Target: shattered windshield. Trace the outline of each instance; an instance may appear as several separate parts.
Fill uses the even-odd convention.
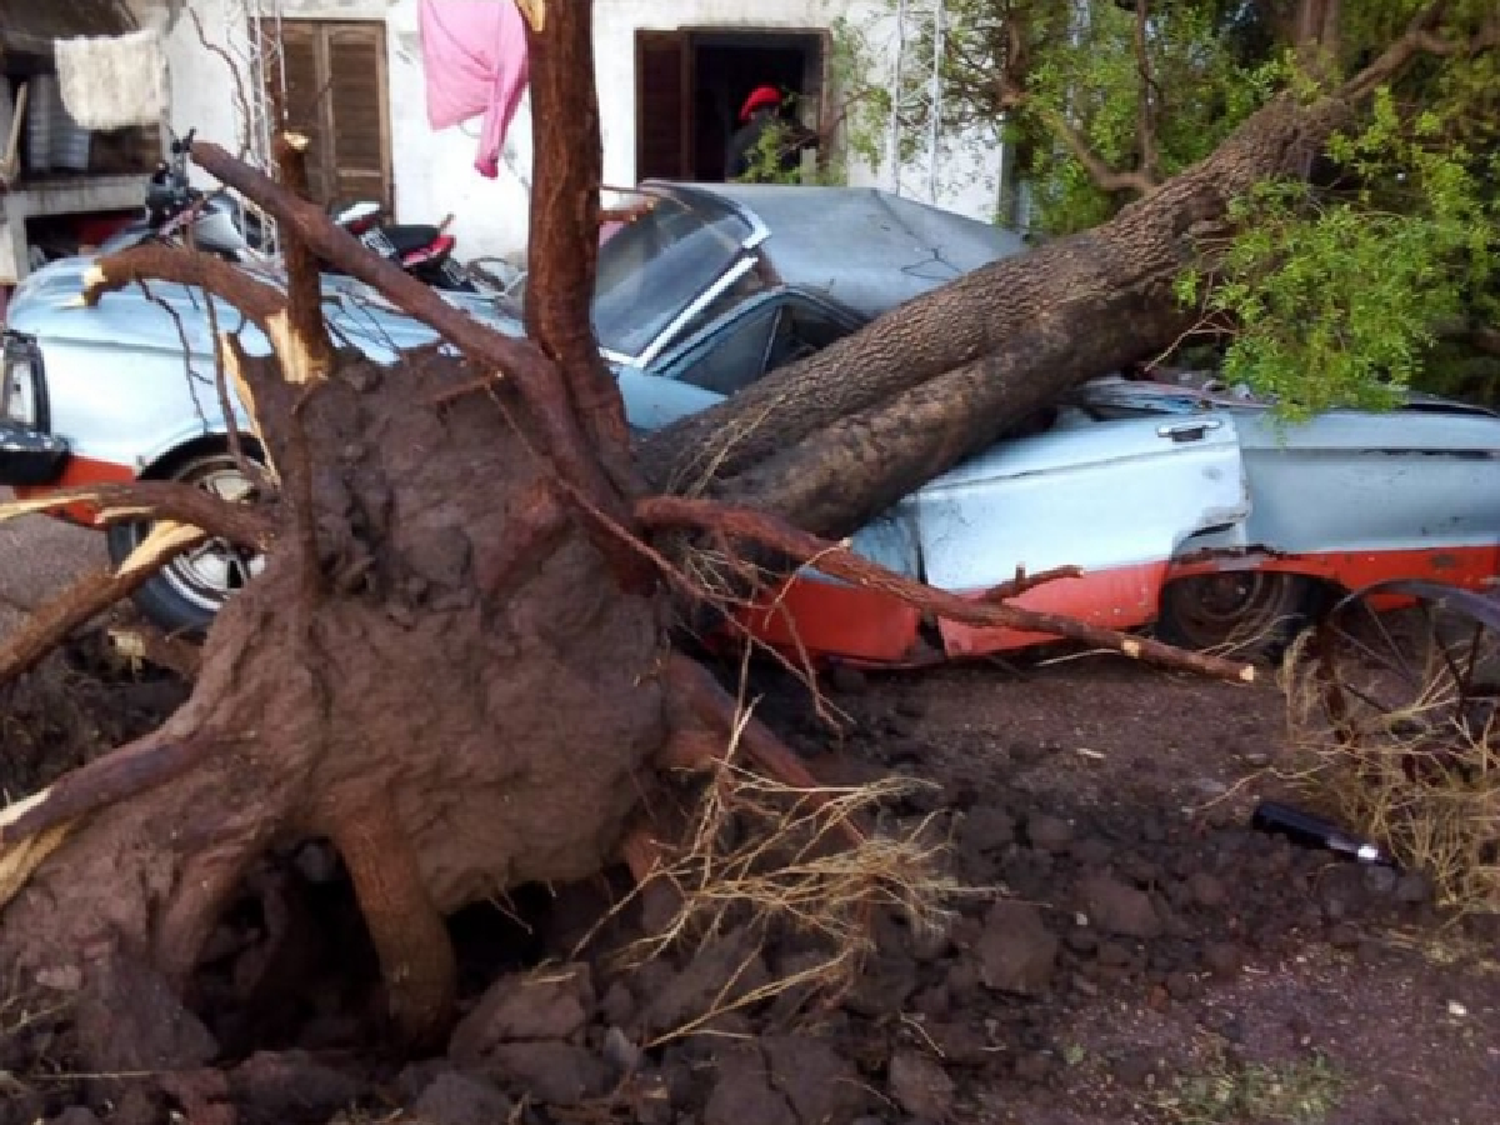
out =
[[[673,198],[655,197],[650,212],[612,232],[601,247],[593,308],[593,323],[601,347],[621,355],[636,357],[700,295],[734,263],[753,228],[741,215],[715,199],[694,199],[689,205]]]

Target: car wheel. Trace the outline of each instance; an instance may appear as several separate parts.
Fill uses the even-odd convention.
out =
[[[1160,639],[1181,647],[1198,650],[1216,650],[1246,658],[1274,654],[1290,642],[1310,614],[1317,585],[1306,576],[1266,571],[1229,571],[1177,579],[1163,588],[1156,632]]]
[[[167,632],[203,633],[224,603],[264,568],[264,557],[216,537],[177,557],[143,585],[132,597],[142,614]],[[227,450],[202,452],[181,460],[158,478],[194,485],[232,502],[247,500],[255,487]],[[145,539],[152,526],[148,521],[113,525],[108,531],[108,549],[112,562],[118,567]]]

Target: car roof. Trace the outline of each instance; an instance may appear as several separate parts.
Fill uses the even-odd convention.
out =
[[[875,317],[902,302],[936,288],[994,260],[1025,251],[1025,242],[1019,233],[877,189],[782,185],[651,183],[649,188],[690,201],[703,195],[730,203],[764,228],[767,236],[758,249],[784,283],[824,294],[867,317]]]

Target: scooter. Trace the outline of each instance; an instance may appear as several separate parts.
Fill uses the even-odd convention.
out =
[[[479,292],[480,288],[463,268],[451,256],[457,240],[446,232],[452,216],[439,225],[386,223],[383,206],[373,201],[364,200],[343,206],[336,206],[329,211],[331,219],[373,252],[396,263],[419,280],[437,289],[470,293]]]
[[[263,261],[264,231],[259,217],[245,208],[225,187],[206,193],[191,186],[187,172],[187,159],[196,131],[191,129],[186,136],[171,142],[171,161],[160,163],[149,180],[143,216],[117,231],[96,248],[100,255],[116,252],[149,241],[183,242],[205,252],[214,253],[234,262]]]
[[[171,161],[160,163],[149,181],[144,215],[113,234],[96,249],[100,255],[119,251],[150,240],[185,243],[235,262],[265,262],[265,233],[260,219],[224,187],[207,193],[190,186],[186,162],[197,130],[171,142]],[[444,290],[477,294],[483,290],[451,256],[457,240],[445,232],[451,217],[439,226],[384,223],[384,209],[376,202],[362,201],[332,210],[331,218],[375,253],[395,262],[423,283]]]

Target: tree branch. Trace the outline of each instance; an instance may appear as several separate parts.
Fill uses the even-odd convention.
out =
[[[99,259],[86,275],[82,301],[91,308],[105,295],[135,283],[157,279],[200,288],[229,302],[269,335],[273,318],[285,314],[287,303],[285,295],[272,285],[257,280],[230,263],[214,255],[161,244],[144,244]]]
[[[1113,169],[1095,152],[1081,132],[1066,119],[1062,113],[1051,109],[1037,109],[1038,116],[1081,164],[1099,189],[1108,193],[1131,191],[1142,197],[1157,189],[1158,183],[1144,167],[1131,171],[1118,171]]]
[[[1153,79],[1147,43],[1147,31],[1149,0],[1136,0],[1135,23],[1133,38],[1139,83],[1137,121],[1137,137],[1139,149],[1139,171],[1150,182],[1155,183],[1158,171],[1158,161],[1155,124],[1155,83]]]
[[[1445,0],[1435,0],[1410,20],[1403,34],[1395,40],[1372,62],[1344,83],[1335,95],[1345,101],[1358,100],[1388,82],[1417,57],[1424,54],[1445,57],[1474,54],[1500,48],[1500,14],[1490,14],[1474,33],[1462,39],[1448,39],[1437,30],[1447,7]]]
[[[1151,78],[1145,43],[1146,0],[1136,0],[1137,13],[1135,34],[1138,68],[1142,84],[1138,134],[1142,150],[1139,167],[1132,171],[1116,171],[1097,153],[1080,130],[1060,111],[1035,104],[1027,87],[1027,71],[1030,61],[1026,40],[1027,26],[1020,15],[1004,20],[1004,62],[994,78],[996,110],[1001,113],[1028,108],[1081,164],[1090,178],[1100,190],[1109,193],[1129,191],[1143,197],[1159,186],[1156,177],[1155,133],[1150,113]]]
[[[1249,682],[1255,678],[1253,667],[1204,654],[1187,652],[1159,642],[1085,624],[1061,615],[1031,611],[982,599],[971,599],[936,589],[900,575],[853,553],[846,547],[799,530],[763,512],[684,497],[659,496],[642,499],[636,506],[637,517],[647,528],[712,530],[749,541],[836,577],[954,621],[1052,635],[1116,651],[1135,659],[1230,680]]]

